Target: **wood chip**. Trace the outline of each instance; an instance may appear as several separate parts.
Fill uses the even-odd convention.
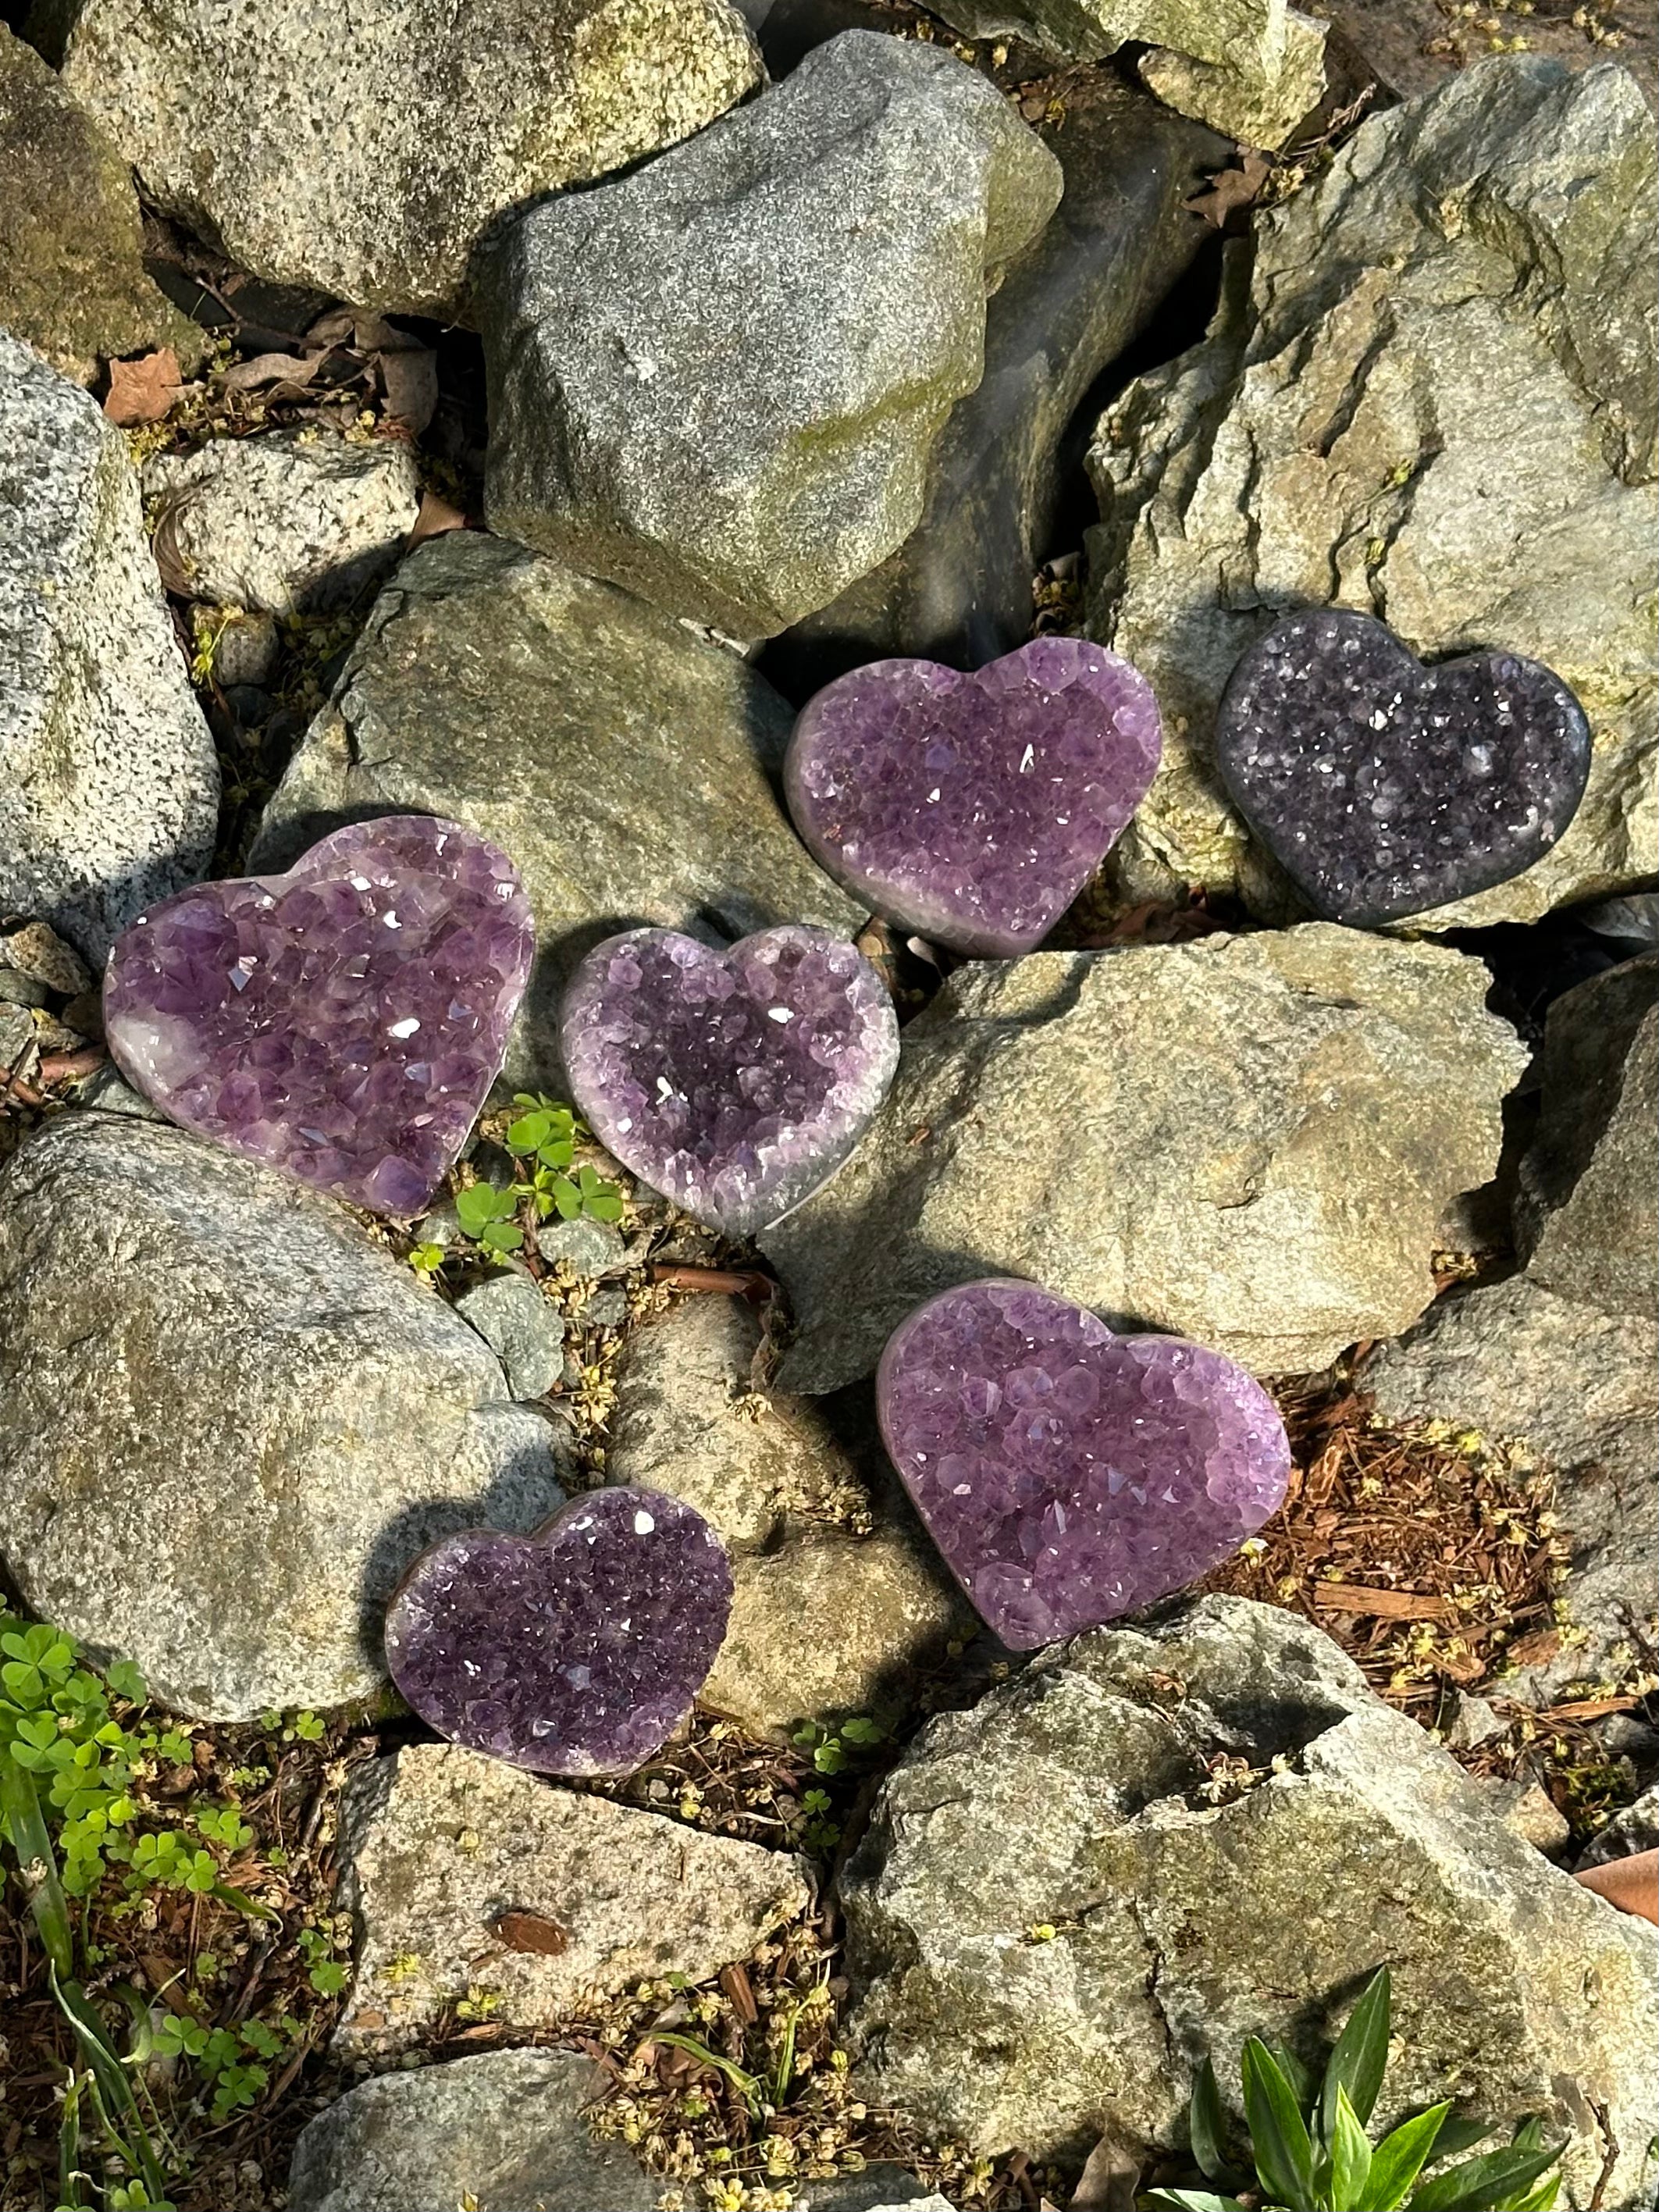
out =
[[[551,1917],[533,1911],[515,1909],[502,1911],[490,1923],[491,1931],[510,1952],[557,1957],[568,1948],[569,1932]]]
[[[1354,1584],[1332,1583],[1317,1584],[1313,1591],[1314,1601],[1322,1607],[1358,1615],[1398,1620],[1427,1620],[1450,1624],[1457,1616],[1447,1600],[1410,1592]]]

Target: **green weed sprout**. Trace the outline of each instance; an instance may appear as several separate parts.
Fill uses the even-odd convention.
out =
[[[1454,2116],[1449,2100],[1407,2119],[1374,2144],[1366,2131],[1384,2077],[1390,2033],[1391,1986],[1386,1966],[1370,1981],[1330,2054],[1321,2081],[1284,2048],[1252,2037],[1244,2045],[1242,2061],[1243,2094],[1255,2183],[1230,2163],[1216,2075],[1207,2057],[1200,2069],[1190,2104],[1190,2139],[1194,2160],[1204,2175],[1222,2188],[1260,2191],[1262,2212],[1549,2212],[1557,2203],[1561,2176],[1549,2173],[1563,2147],[1545,2145],[1538,2120],[1526,2122],[1507,2147],[1463,2160],[1425,2180],[1424,2167],[1469,2149],[1492,2135],[1492,2128]],[[1243,2212],[1237,2196],[1160,2187],[1139,2197],[1144,2212]]]
[[[538,1216],[544,1220],[555,1212],[566,1220],[585,1216],[611,1224],[621,1218],[623,1205],[619,1189],[589,1165],[570,1173],[580,1127],[571,1109],[541,1094],[516,1094],[514,1103],[522,1110],[506,1133],[507,1147],[520,1164],[524,1180],[514,1187],[518,1196],[533,1198]]]

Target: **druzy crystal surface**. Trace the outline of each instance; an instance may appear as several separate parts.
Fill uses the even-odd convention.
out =
[[[574,1776],[629,1773],[650,1756],[688,1713],[726,1636],[732,1590],[729,1562],[715,1530],[689,1504],[652,1490],[619,1486],[577,1497],[532,1537],[483,1528],[459,1532],[433,1544],[406,1572],[386,1611],[386,1646],[392,1678],[412,1710],[456,1743],[538,1771]]]
[[[1085,639],[1044,636],[969,675],[926,659],[884,659],[853,672],[820,690],[799,716],[786,759],[786,793],[798,831],[825,869],[889,919],[966,954],[1010,957],[1030,950],[1049,931],[1127,825],[1150,785],[1162,754],[1159,717],[1150,684],[1130,664]]]
[[[878,1414],[886,1448],[944,1559],[988,1625],[1012,1649],[1031,1649],[1142,1607],[1192,1582],[1229,1555],[1279,1507],[1291,1464],[1287,1439],[1274,1404],[1250,1376],[1218,1353],[1176,1337],[1116,1334],[1087,1310],[1018,1279],[986,1279],[941,1293],[911,1315],[888,1341],[877,1376]]]
[[[1238,811],[1322,915],[1354,927],[1372,927],[1463,898],[1518,874],[1546,854],[1568,828],[1583,793],[1590,763],[1590,734],[1583,710],[1565,682],[1541,664],[1505,653],[1475,654],[1425,667],[1381,622],[1351,611],[1300,612],[1278,623],[1238,661],[1218,708],[1215,744],[1222,776]]]
[[[494,846],[453,821],[406,815],[346,827],[321,840],[285,875],[207,883],[157,904],[118,939],[105,977],[104,1007],[109,1048],[126,1079],[179,1125],[283,1171],[310,1188],[395,1217],[418,1212],[453,1163],[502,1062],[510,1027],[527,982],[535,942],[532,914],[512,862]]]
[[[602,1141],[632,1172],[699,1220],[732,1235],[749,1235],[789,1211],[826,1179],[853,1149],[886,1094],[897,1063],[898,1037],[893,1004],[878,974],[849,943],[811,927],[790,925],[757,933],[722,952],[667,929],[640,928],[604,940],[577,968],[561,1012],[561,1048],[574,1101]]]

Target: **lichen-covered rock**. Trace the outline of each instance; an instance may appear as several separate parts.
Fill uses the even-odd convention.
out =
[[[55,75],[30,47],[0,26],[0,325],[35,349],[57,369],[83,385],[94,382],[104,361],[161,345],[172,346],[182,367],[192,367],[206,352],[206,335],[174,307],[143,270],[142,218],[129,167],[105,133],[64,91]]]
[[[1241,893],[1258,913],[1279,921],[1300,910],[1289,885],[1224,799],[1212,754],[1215,703],[1237,659],[1278,619],[1304,605],[1347,606],[1384,618],[1413,650],[1436,658],[1488,647],[1542,660],[1574,687],[1595,738],[1590,785],[1576,821],[1552,851],[1511,881],[1409,921],[1412,931],[1533,920],[1554,905],[1629,886],[1659,868],[1652,653],[1655,392],[1651,234],[1656,171],[1654,122],[1633,80],[1612,63],[1570,77],[1559,64],[1522,56],[1474,66],[1430,96],[1365,122],[1324,173],[1259,224],[1254,249],[1237,250],[1212,331],[1201,346],[1132,385],[1103,416],[1090,459],[1103,520],[1091,539],[1090,629],[1150,675],[1166,714],[1164,768],[1109,868],[1124,898],[1161,896],[1182,882]]]
[[[470,250],[492,222],[520,202],[605,175],[698,131],[761,81],[759,56],[743,18],[726,0],[492,0],[459,13],[445,0],[390,0],[353,18],[349,36],[316,1],[252,12],[234,0],[82,0],[64,55],[64,81],[107,130],[155,203],[220,242],[233,258],[258,275],[383,309],[448,317],[463,301]]]
[[[98,965],[115,936],[147,903],[199,878],[210,860],[216,822],[220,775],[210,736],[188,683],[142,521],[137,485],[122,440],[88,397],[22,343],[0,331],[0,912],[46,920]]]
[[[511,1404],[502,1371],[483,1341],[337,1206],[167,1126],[84,1111],[48,1122],[0,1170],[0,1556],[29,1606],[93,1647],[137,1661],[155,1694],[173,1709],[210,1719],[246,1720],[270,1707],[325,1706],[369,1693],[381,1682],[378,1613],[403,1568],[434,1536],[482,1521],[529,1529],[562,1500],[544,1420]]]
[[[1049,550],[1066,479],[1061,444],[1096,376],[1139,335],[1212,231],[1185,204],[1230,157],[1227,143],[1099,71],[1067,93],[1064,124],[1051,140],[1066,179],[1062,202],[1035,243],[1012,262],[987,307],[984,374],[975,390],[956,404],[933,452],[921,520],[896,552],[772,643],[762,666],[797,698],[867,659],[893,655],[921,657],[969,669],[1024,644],[1031,631],[1033,575]]]
[[[1243,71],[1159,46],[1140,57],[1139,70],[1143,82],[1161,100],[1183,115],[1195,118],[1249,147],[1278,149],[1319,103],[1325,89],[1324,52],[1327,24],[1294,9],[1286,9],[1276,46],[1266,52],[1258,66]]]
[[[378,580],[397,560],[419,511],[420,489],[412,451],[402,441],[353,442],[337,432],[311,426],[252,438],[215,440],[187,456],[157,455],[143,469],[143,491],[196,599],[282,616],[350,602]]]
[[[781,86],[629,179],[537,208],[508,226],[478,276],[492,422],[486,500],[491,526],[740,640],[772,634],[822,606],[898,547],[921,518],[929,456],[951,406],[981,380],[988,282],[1045,224],[1061,193],[1059,165],[989,82],[940,48],[854,30],[816,50]]]
[[[453,2002],[477,1989],[495,2000],[490,2016],[506,2028],[546,2028],[574,2011],[584,1996],[610,1996],[641,1980],[679,1974],[701,1981],[747,1955],[774,1927],[804,1909],[811,1894],[802,1863],[789,1855],[700,1831],[657,1814],[556,1786],[454,1744],[416,1744],[358,1772],[343,1812],[343,1905],[356,1917],[356,1974],[336,2038],[346,2052],[392,2051],[420,2040]]]
[[[465,823],[513,856],[537,916],[539,955],[507,1068],[513,1079],[558,1082],[555,1021],[564,983],[574,963],[599,939],[635,922],[732,937],[789,921],[853,934],[863,911],[818,870],[791,830],[776,788],[792,719],[786,702],[736,655],[617,588],[480,533],[456,533],[417,548],[384,590],[331,701],[314,721],[267,810],[250,864],[263,872],[283,866],[348,815],[386,811],[427,811]]]
[[[564,1322],[558,1310],[528,1276],[512,1271],[494,1272],[463,1291],[455,1299],[454,1309],[479,1334],[500,1359],[514,1399],[540,1398],[559,1376],[563,1365]]]
[[[937,11],[947,21],[972,38],[1012,35],[1052,52],[1085,60],[1100,58],[1130,41],[1165,47],[1246,73],[1259,73],[1281,39],[1285,0],[945,0]]]
[[[1648,2203],[1659,2015],[1659,1934],[1606,1907],[1502,1825],[1480,1788],[1413,1721],[1377,1700],[1346,1654],[1298,1617],[1237,1599],[1208,1597],[1058,1647],[972,1711],[932,1721],[884,1784],[842,1882],[854,2000],[847,2030],[866,2093],[989,2154],[1017,2144],[1036,2157],[1083,2150],[1105,2134],[1141,2155],[1183,2145],[1193,2070],[1207,2051],[1222,2083],[1235,2083],[1244,2036],[1278,2033],[1315,2058],[1368,1977],[1385,1963],[1394,1977],[1394,2034],[1380,2122],[1448,2094],[1498,2125],[1540,2113],[1549,2135],[1565,2136],[1568,2201],[1586,2203],[1607,2163],[1603,2204],[1630,2212]],[[1217,1755],[1238,1762],[1231,1785],[1216,1785]]]
[[[363,2081],[308,2123],[295,2145],[287,2199],[290,2212],[404,2212],[473,2202],[492,2212],[655,2212],[661,2189],[623,2146],[598,2142],[583,2115],[605,2093],[610,2077],[589,2058],[566,2050],[512,2050],[494,2051]]]
[[[1019,1275],[1097,1310],[1114,1325],[1187,1334],[1260,1371],[1315,1369],[1359,1337],[1383,1335],[1419,1314],[1433,1292],[1429,1261],[1443,1206],[1490,1176],[1498,1158],[1500,1102],[1526,1064],[1514,1032],[1483,1009],[1490,979],[1480,963],[1431,945],[1402,945],[1322,923],[1290,930],[1091,953],[1045,953],[961,969],[904,1033],[899,1072],[882,1115],[836,1180],[760,1238],[790,1292],[802,1330],[780,1374],[786,1389],[827,1390],[872,1370],[890,1333],[923,1297],[980,1275]]]
[[[1659,1461],[1659,1328],[1654,1279],[1659,1154],[1659,954],[1649,954],[1594,977],[1553,1003],[1547,1020],[1538,1133],[1520,1164],[1516,1231],[1523,1271],[1503,1281],[1457,1291],[1439,1300],[1404,1338],[1374,1354],[1364,1378],[1386,1419],[1442,1424],[1522,1446],[1553,1470],[1572,1572],[1565,1590],[1568,1631],[1540,1677],[1553,1685],[1624,1674],[1656,1635],[1653,1563],[1653,1472]]]
[[[689,1502],[719,1529],[732,1557],[734,1599],[725,1643],[700,1696],[702,1703],[763,1734],[805,1719],[825,1724],[852,1713],[893,1718],[911,1707],[919,1672],[976,1624],[902,1498],[879,1443],[867,1391],[849,1393],[829,1404],[763,1394],[753,1374],[763,1334],[753,1311],[736,1299],[695,1295],[634,1334],[619,1373],[605,1468],[612,1480],[665,1491]]]

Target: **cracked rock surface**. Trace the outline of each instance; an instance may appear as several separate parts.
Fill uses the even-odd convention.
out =
[[[1131,385],[1105,411],[1090,458],[1103,520],[1091,537],[1090,632],[1141,667],[1158,689],[1167,731],[1161,775],[1109,866],[1125,901],[1164,896],[1183,882],[1241,895],[1259,915],[1281,921],[1302,910],[1291,887],[1224,800],[1211,753],[1216,702],[1238,656],[1283,615],[1306,605],[1352,607],[1384,619],[1421,655],[1504,648],[1546,663],[1572,685],[1589,715],[1595,746],[1589,787],[1577,818],[1553,850],[1510,881],[1410,921],[1414,932],[1534,920],[1559,904],[1629,887],[1659,869],[1651,555],[1655,516],[1655,313],[1650,277],[1655,123],[1632,77],[1611,62],[1570,76],[1559,64],[1522,55],[1473,66],[1426,97],[1369,119],[1315,181],[1258,222],[1255,246],[1233,248],[1220,307],[1204,343]]]
[[[1413,1721],[1376,1699],[1346,1654],[1295,1615],[1212,1595],[1057,1647],[976,1707],[932,1721],[884,1785],[844,1878],[855,2069],[869,2093],[991,2154],[1017,2144],[1036,2156],[1084,2152],[1109,2125],[1133,2155],[1183,2144],[1193,2069],[1207,2048],[1223,2084],[1235,2083],[1243,2036],[1278,2033],[1311,2059],[1378,1964],[1394,1972],[1394,2039],[1380,2123],[1450,2093],[1498,2123],[1542,2111],[1547,2131],[1565,2135],[1568,2201],[1586,2203],[1616,2138],[1603,2205],[1628,2212],[1644,2204],[1659,2036],[1659,1930],[1604,1906],[1504,1826],[1484,1793]]]
[[[1360,1337],[1395,1333],[1421,1312],[1433,1293],[1430,1260],[1444,1204],[1491,1176],[1498,1157],[1500,1103],[1526,1063],[1510,1028],[1485,1010],[1488,971],[1461,953],[1315,923],[1293,929],[1093,953],[1044,953],[962,969],[903,1034],[898,1077],[865,1142],[833,1181],[759,1238],[789,1291],[801,1333],[779,1373],[785,1389],[828,1391],[872,1370],[890,1332],[927,1296],[981,1275],[1020,1275],[1097,1310],[1113,1326],[1189,1335],[1259,1372],[1316,1370]]]

